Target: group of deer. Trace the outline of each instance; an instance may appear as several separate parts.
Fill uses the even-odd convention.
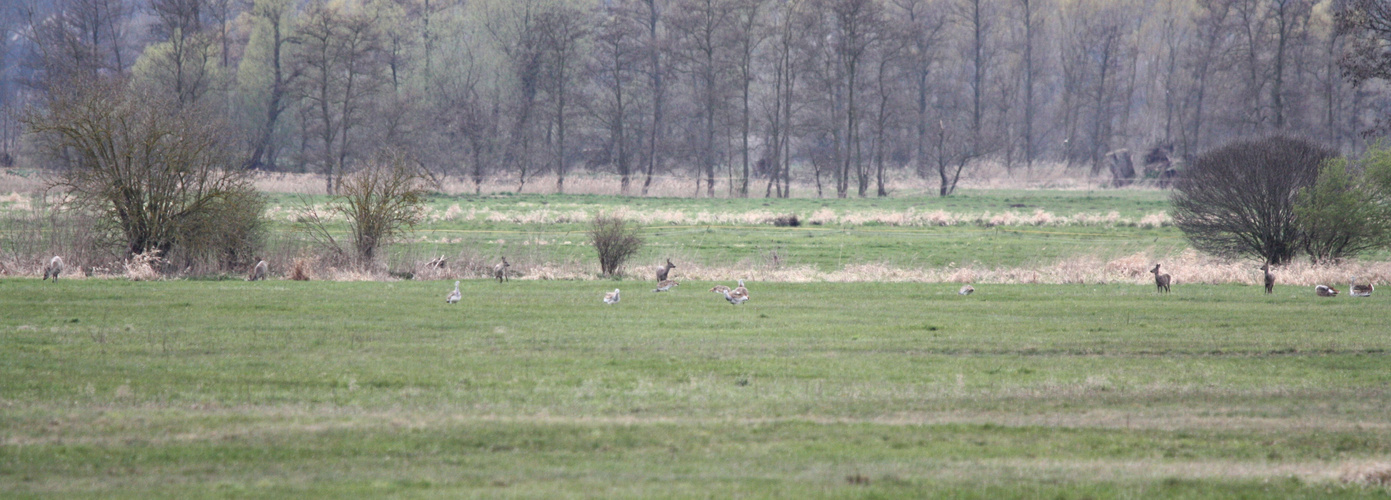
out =
[[[1168,293],[1170,289],[1171,278],[1169,274],[1160,274],[1160,264],[1156,264],[1150,272],[1155,274],[1155,281],[1158,291]],[[1370,297],[1374,291],[1374,284],[1360,285],[1356,284],[1358,277],[1353,277],[1349,285],[1352,297]],[[1263,281],[1266,293],[1272,295],[1276,279],[1270,268],[1270,262],[1268,261],[1259,268],[1263,273]],[[1322,297],[1333,297],[1339,294],[1339,290],[1330,286],[1320,284],[1315,287],[1316,295]]]

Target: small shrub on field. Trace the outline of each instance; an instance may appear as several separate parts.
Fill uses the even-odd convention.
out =
[[[641,228],[636,224],[630,222],[618,216],[600,213],[595,215],[589,233],[590,240],[597,252],[601,268],[601,275],[607,277],[614,276],[625,261],[639,251],[644,243],[639,233]]]

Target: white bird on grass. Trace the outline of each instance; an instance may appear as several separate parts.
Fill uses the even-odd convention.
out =
[[[970,285],[966,284],[958,291],[959,295],[969,295],[976,290]]]
[[[603,300],[604,303],[612,305],[618,303],[620,300],[620,290],[616,288],[614,291],[606,294]]]
[[[1374,285],[1370,281],[1368,285],[1356,285],[1357,277],[1354,277],[1350,283],[1350,295],[1356,297],[1370,297],[1374,291]]]
[[[724,292],[725,298],[733,305],[739,305],[747,301],[749,297],[748,291],[745,287],[743,279],[738,280],[738,287],[730,291]]]
[[[462,296],[459,287],[459,281],[456,280],[454,290],[447,296],[446,301],[449,304],[454,304],[460,301]]]

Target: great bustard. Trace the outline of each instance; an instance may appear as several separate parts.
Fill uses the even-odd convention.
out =
[[[1374,285],[1370,282],[1366,285],[1356,285],[1357,277],[1353,277],[1349,287],[1351,296],[1358,297],[1370,297],[1374,291]]]
[[[741,278],[738,282],[738,287],[730,291],[724,292],[725,297],[732,305],[739,305],[747,301],[749,297],[748,291],[745,287],[744,282]]]
[[[1317,295],[1321,297],[1334,297],[1338,295],[1339,291],[1331,287],[1324,285],[1317,285],[1315,290]]]
[[[620,300],[620,290],[616,288],[613,292],[607,293],[604,297],[603,302],[607,304],[617,304]]]
[[[55,256],[50,260],[49,264],[44,267],[44,281],[51,277],[55,284],[63,268],[63,261],[60,256]]]
[[[958,293],[960,295],[969,295],[975,291],[975,290],[971,285],[967,284],[961,287]]]
[[[456,281],[453,291],[447,296],[446,301],[449,304],[453,304],[457,303],[461,300],[462,296],[460,291],[459,286],[460,281]]]
[[[661,292],[668,291],[677,286],[679,286],[679,282],[671,280],[664,280],[659,282],[656,289],[653,290],[653,292]]]

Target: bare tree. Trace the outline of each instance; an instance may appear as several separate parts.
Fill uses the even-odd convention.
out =
[[[1306,140],[1285,136],[1273,136],[1261,139],[1234,142],[1200,155],[1188,166],[1171,196],[1175,224],[1199,250],[1230,257],[1251,256],[1277,265],[1290,261],[1299,249],[1302,236],[1296,213],[1296,194],[1302,189],[1314,186],[1321,165],[1336,155],[1324,146]]]
[[[581,44],[589,33],[584,14],[577,9],[562,5],[555,5],[538,12],[536,24],[542,38],[543,69],[544,79],[543,86],[548,92],[554,106],[552,116],[555,133],[554,150],[557,193],[564,193],[564,183],[567,166],[568,152],[566,148],[567,116],[570,112],[569,97],[574,91],[573,86],[574,74],[578,72],[573,66],[579,55]]]
[[[369,265],[376,260],[380,248],[394,238],[409,232],[423,217],[419,207],[425,196],[422,173],[414,161],[403,152],[392,150],[384,150],[362,168],[348,177],[342,185],[342,196],[336,201],[333,209],[344,215],[352,232],[354,248],[361,264]]]
[[[297,29],[300,41],[297,53],[297,62],[302,65],[303,76],[298,79],[300,97],[312,112],[312,126],[319,143],[320,171],[325,177],[326,191],[330,194],[336,193],[335,186],[341,181],[350,158],[357,153],[354,133],[366,115],[364,109],[381,86],[380,41],[372,12],[316,3],[304,14]]]
[[[700,105],[701,132],[698,155],[705,174],[707,196],[714,197],[715,171],[718,155],[716,141],[717,116],[722,108],[723,92],[727,82],[724,74],[727,60],[726,54],[730,49],[728,32],[734,20],[733,0],[678,0],[674,7],[678,12],[671,24],[678,31],[685,61],[696,83],[697,99]],[[699,177],[697,177],[697,191],[699,191]]]
[[[533,112],[541,84],[541,74],[543,63],[543,36],[536,22],[537,9],[534,0],[524,0],[510,4],[500,12],[492,12],[486,23],[487,30],[506,58],[509,76],[515,86],[516,97],[514,115],[507,154],[508,161],[517,171],[518,181],[517,192],[521,192],[531,171],[530,143],[533,136],[531,129]]]
[[[915,104],[913,155],[916,170],[919,176],[926,176],[929,170],[929,136],[934,124],[930,116],[932,91],[930,76],[940,54],[939,46],[943,37],[946,18],[937,6],[927,0],[894,0],[895,4],[910,26],[908,30],[912,37],[912,42],[907,59],[914,90],[913,100]]]
[[[614,162],[620,176],[620,192],[625,195],[629,193],[632,171],[632,135],[634,127],[630,123],[635,91],[634,87],[644,55],[644,48],[641,44],[642,26],[637,21],[634,9],[628,5],[610,5],[595,11],[600,18],[594,38],[594,50],[590,70],[591,78],[604,94],[603,101],[595,106],[598,120],[608,130],[610,147],[615,153]]]
[[[648,61],[646,72],[650,83],[649,98],[652,108],[651,118],[648,124],[647,145],[645,154],[646,172],[641,194],[646,197],[651,185],[655,169],[659,161],[659,146],[665,125],[663,114],[666,97],[665,73],[667,69],[663,64],[663,56],[667,49],[667,39],[658,32],[661,21],[659,0],[640,0],[647,6],[646,19],[647,36],[644,47]]]
[[[181,105],[188,105],[196,102],[213,88],[213,67],[218,61],[213,49],[215,34],[206,30],[205,17],[208,13],[208,0],[150,0],[150,9],[156,20],[150,27],[151,34],[164,44],[157,49],[153,49],[152,69],[158,82],[169,90]]]
[[[246,164],[252,168],[259,168],[273,163],[274,134],[279,122],[280,115],[293,103],[289,95],[295,80],[303,69],[303,65],[287,65],[288,48],[297,41],[292,32],[293,22],[293,9],[289,0],[257,0],[248,12],[257,30],[262,30],[259,34],[264,37],[269,50],[269,60],[265,61],[271,73],[265,107],[265,117],[254,140],[251,153]]]
[[[243,169],[238,168],[233,150],[234,136],[210,109],[179,104],[172,96],[131,90],[123,79],[99,79],[70,82],[48,94],[43,108],[36,108],[24,118],[31,131],[37,134],[46,156],[63,164],[60,186],[74,195],[77,202],[114,224],[113,232],[128,256],[155,250],[166,256],[177,247],[198,251],[197,242],[228,242],[227,235],[242,236],[259,224],[261,205]]]

